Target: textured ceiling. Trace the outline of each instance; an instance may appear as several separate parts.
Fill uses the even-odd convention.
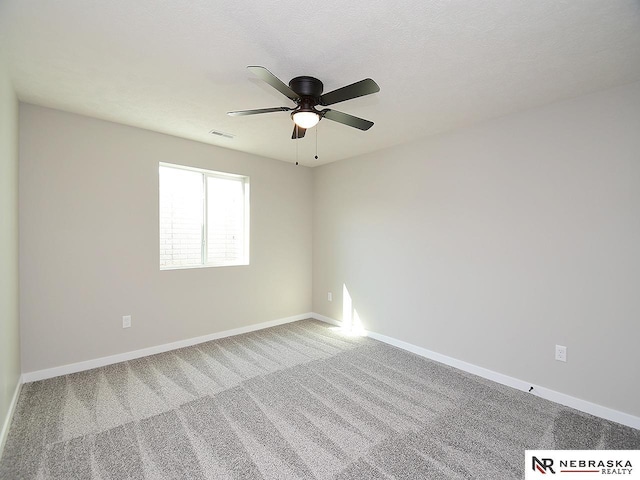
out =
[[[10,73],[20,100],[283,160],[317,165],[369,152],[472,123],[618,85],[640,80],[640,0],[563,0],[407,1],[357,0],[353,1],[211,0],[180,1],[158,0],[1,0],[0,11],[1,42],[6,51]],[[292,125],[288,112],[242,117],[227,117],[226,111],[293,105],[289,100],[245,70],[247,65],[264,65],[286,83],[296,75],[312,75],[323,81],[326,92],[370,76],[381,86],[381,92],[331,107],[376,122],[366,133],[325,119],[318,124],[318,160],[314,160],[316,133],[311,129],[301,141],[290,140]],[[213,129],[236,135],[230,140],[207,133]]]

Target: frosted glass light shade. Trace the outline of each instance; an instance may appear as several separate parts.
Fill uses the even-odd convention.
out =
[[[318,123],[320,119],[318,115],[315,112],[301,111],[293,114],[293,121],[300,127],[306,129],[314,127]]]

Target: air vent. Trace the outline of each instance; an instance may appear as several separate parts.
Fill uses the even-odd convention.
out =
[[[226,138],[233,139],[235,136],[232,134],[227,133],[215,130],[212,130],[208,132],[210,133],[210,134]]]

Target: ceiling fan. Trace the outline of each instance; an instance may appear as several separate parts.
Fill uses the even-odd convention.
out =
[[[367,130],[373,126],[373,122],[348,114],[327,108],[320,110],[315,109],[318,105],[327,106],[355,98],[379,92],[380,89],[376,82],[369,78],[323,94],[323,83],[316,78],[308,76],[299,76],[292,79],[288,86],[263,66],[248,66],[247,69],[297,104],[296,108],[284,107],[278,107],[228,112],[229,116],[241,116],[286,111],[292,111],[291,116],[295,124],[291,139],[303,138],[307,129],[314,127],[323,117],[361,130]]]

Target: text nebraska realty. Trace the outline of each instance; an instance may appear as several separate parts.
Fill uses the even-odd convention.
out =
[[[561,471],[564,469],[599,469],[601,474],[605,475],[608,474],[623,474],[621,475],[631,474],[633,466],[630,460],[560,460],[559,462]]]

